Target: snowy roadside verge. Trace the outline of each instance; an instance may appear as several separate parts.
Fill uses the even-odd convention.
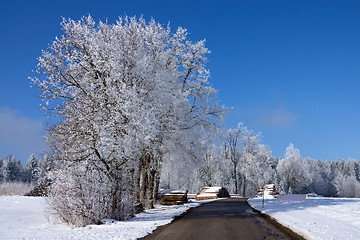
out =
[[[158,227],[169,223],[177,216],[185,212],[189,209],[209,201],[202,201],[192,202],[182,205],[168,206],[156,205],[154,209],[147,210],[138,214],[134,218],[124,221],[117,221],[107,220],[105,224],[101,225],[91,225],[81,228],[72,228],[65,224],[60,223],[51,218],[47,219],[46,208],[46,202],[44,198],[40,198],[17,196],[2,196],[0,199],[0,239],[84,239],[88,240],[95,239],[116,239],[129,240],[141,238],[151,233]]]
[[[360,199],[334,198],[309,198],[305,201],[301,202],[297,201],[291,202],[279,202],[275,199],[265,199],[265,204],[263,209],[262,204],[262,199],[249,199],[248,201],[251,206],[261,212],[273,218],[286,227],[303,236],[307,239],[324,239],[344,240],[342,239],[352,240],[359,239],[360,233]]]

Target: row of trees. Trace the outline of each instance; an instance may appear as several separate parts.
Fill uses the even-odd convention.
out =
[[[301,157],[300,151],[291,144],[287,147],[284,158],[277,158],[272,155],[270,150],[267,146],[260,144],[260,134],[247,129],[241,122],[236,128],[228,130],[220,144],[211,146],[207,151],[203,159],[203,163],[196,167],[193,173],[192,179],[189,183],[181,182],[179,186],[174,177],[173,183],[166,175],[172,175],[173,169],[169,167],[162,180],[163,186],[177,188],[185,186],[193,191],[196,191],[203,186],[212,186],[221,185],[226,187],[233,193],[246,197],[253,197],[263,184],[275,183],[278,191],[283,194],[296,193],[308,193],[313,192],[323,196],[360,197],[360,161],[356,160],[350,160],[324,161]]]
[[[20,160],[16,160],[14,155],[10,154],[4,159],[0,158],[0,183],[5,182],[20,182],[29,183],[35,185],[43,183],[49,183],[50,181],[49,174],[48,174],[53,167],[53,164],[50,158],[46,155],[38,161],[32,153],[25,166]]]
[[[169,159],[178,166],[198,161],[205,151],[207,143],[213,134],[225,110],[215,102],[216,92],[208,83],[209,71],[205,68],[206,54],[210,52],[205,46],[203,41],[193,43],[187,39],[187,31],[179,27],[174,34],[169,27],[165,27],[152,20],[148,23],[142,18],[120,18],[115,25],[102,22],[96,25],[93,19],[89,16],[77,21],[63,19],[62,24],[64,35],[56,39],[47,51],[43,51],[38,64],[38,77],[33,78],[32,82],[40,91],[40,96],[44,101],[43,110],[53,117],[54,124],[49,127],[48,142],[52,152],[51,156],[56,162],[58,169],[50,190],[50,204],[57,215],[66,222],[79,226],[97,222],[104,218],[125,219],[132,216],[136,208],[151,207],[156,199],[159,186],[162,166]]]

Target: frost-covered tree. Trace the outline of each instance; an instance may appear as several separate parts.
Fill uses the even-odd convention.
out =
[[[355,176],[343,175],[339,174],[333,181],[337,191],[338,196],[343,197],[350,197],[348,198],[360,197],[360,184],[357,180]]]
[[[274,178],[275,172],[273,168],[274,163],[270,149],[264,145],[260,144],[261,135],[260,134],[248,129],[243,123],[239,123],[236,129],[231,129],[228,131],[224,146],[225,158],[229,160],[231,164],[231,169],[234,186],[233,192],[237,194],[241,191],[242,196],[253,196],[260,187],[265,183],[269,183],[270,179]]]
[[[4,163],[4,161],[0,155],[0,183],[4,181],[3,176],[2,170]]]
[[[213,186],[222,185],[222,177],[223,175],[221,169],[222,171],[222,165],[221,160],[218,153],[215,145],[212,145],[208,150],[205,155],[204,159],[204,163],[202,169],[205,179],[205,186]]]
[[[227,137],[224,144],[224,148],[225,158],[230,160],[230,161],[232,168],[231,173],[232,171],[232,176],[234,184],[234,188],[233,191],[236,195],[237,194],[239,193],[238,174],[238,166],[240,162],[240,152],[239,148],[240,148],[241,129],[244,125],[241,123],[239,123],[236,129],[229,129],[227,133]]]
[[[204,157],[201,165],[195,169],[195,171],[190,182],[191,184],[190,189],[194,192],[199,192],[202,187],[209,186],[223,186],[231,190],[232,185],[231,172],[231,167],[230,162],[225,159],[222,153],[220,148],[213,144],[209,148],[204,155]]]
[[[242,188],[242,196],[246,198],[246,190],[247,186],[248,174],[251,170],[251,169],[256,168],[256,163],[262,153],[266,154],[265,152],[261,152],[262,148],[259,148],[260,137],[260,133],[255,133],[242,124],[237,127],[240,129],[240,154],[239,152],[240,157],[239,170]]]
[[[267,146],[261,144],[257,144],[254,149],[252,154],[247,153],[247,158],[243,165],[245,165],[242,169],[242,174],[245,176],[246,182],[243,182],[243,196],[254,196],[261,187],[265,184],[273,183],[276,173],[273,167],[275,163],[274,164],[274,159],[270,150]]]
[[[337,161],[329,163],[332,170],[332,180],[331,184],[335,187],[337,195],[343,197],[360,197],[360,184],[358,180],[358,175],[359,175],[358,171],[359,161],[351,159],[347,161],[338,159]]]
[[[36,183],[38,179],[38,161],[35,156],[34,154],[31,154],[26,164],[26,166],[24,170],[24,181],[27,182],[32,183]]]
[[[277,166],[277,171],[281,180],[280,181],[280,185],[279,187],[281,192],[288,193],[299,193],[305,189],[311,181],[309,174],[308,175],[309,171],[307,162],[303,160],[300,154],[300,151],[293,146],[291,143],[286,149],[285,158],[281,159],[280,160]]]
[[[56,39],[50,47],[39,59],[38,72],[40,76],[31,80],[38,87],[44,100],[43,110],[54,116],[57,121],[49,130],[48,141],[59,169],[52,188],[52,202],[54,209],[64,220],[76,225],[81,225],[98,221],[103,217],[118,219],[128,218],[133,212],[128,203],[151,206],[156,197],[160,179],[161,167],[165,160],[175,161],[175,166],[181,166],[181,162],[195,160],[199,147],[197,143],[199,138],[209,132],[214,130],[217,124],[216,119],[220,117],[225,110],[214,102],[216,91],[208,84],[209,72],[205,69],[206,55],[209,51],[204,45],[204,41],[193,43],[187,39],[187,31],[180,27],[175,33],[152,20],[147,23],[143,18],[121,18],[113,25],[101,22],[97,25],[89,15],[79,21],[63,20],[62,24],[64,35]],[[75,211],[77,221],[61,213],[67,208],[67,212]],[[81,207],[79,203],[84,203],[86,208]],[[70,202],[68,191],[72,193]]]
[[[218,152],[214,148],[214,138],[216,134],[206,134],[202,131],[195,133],[183,137],[189,140],[187,146],[181,146],[185,143],[178,143],[174,145],[172,142],[173,149],[165,154],[164,160],[162,164],[161,184],[163,188],[167,188],[188,190],[193,192],[197,192],[206,185],[204,180],[206,179],[204,169],[208,165],[216,162]],[[199,132],[204,136],[198,136]],[[213,167],[208,166],[208,169]]]
[[[11,154],[5,158],[5,159],[3,163],[2,170],[1,168],[3,179],[6,182],[12,182],[21,181],[21,174],[22,166],[21,162],[16,160],[14,156]]]
[[[313,159],[305,159],[309,167],[308,173],[310,181],[310,182],[307,188],[309,192],[313,192],[322,196],[337,196],[337,193],[335,188],[332,182],[334,178],[332,170],[331,170],[329,162],[327,162],[320,160],[317,161]]]
[[[46,154],[40,159],[37,173],[38,177],[38,184],[47,184],[51,183],[51,181],[50,172],[55,168],[54,163],[50,157]]]

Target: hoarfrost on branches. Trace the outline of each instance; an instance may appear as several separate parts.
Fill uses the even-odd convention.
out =
[[[157,198],[160,182],[167,188],[187,188],[192,191],[197,191],[205,185],[223,185],[233,193],[253,197],[262,184],[276,183],[280,191],[286,193],[312,191],[331,196],[358,196],[360,176],[360,165],[358,161],[317,162],[313,160],[301,158],[299,151],[291,144],[286,150],[285,158],[279,159],[272,156],[271,151],[267,146],[260,144],[261,135],[247,128],[242,122],[236,128],[227,130],[223,141],[216,145],[214,140],[219,137],[219,125],[227,110],[216,102],[216,91],[209,83],[210,72],[206,67],[208,50],[205,46],[205,41],[192,42],[188,40],[186,28],[179,28],[174,32],[153,20],[147,22],[142,18],[121,18],[114,24],[103,22],[96,24],[90,15],[78,21],[63,18],[62,25],[64,35],[54,41],[38,60],[37,77],[30,79],[39,90],[44,103],[41,108],[53,118],[47,138],[51,151],[34,173],[39,183],[51,182],[49,202],[54,213],[66,222],[78,226],[100,222],[103,218],[126,219],[145,207],[152,207]],[[0,160],[1,168],[0,179],[13,179],[12,175],[19,175],[13,159]],[[44,170],[49,167],[54,170],[49,174]]]
[[[280,186],[280,191],[287,193],[297,193],[302,192],[305,188],[311,181],[311,177],[309,173],[308,163],[300,157],[300,151],[293,146],[291,143],[286,149],[285,158],[280,160],[277,166],[277,171],[281,179]]]
[[[104,217],[122,219],[132,216],[133,208],[142,205],[151,207],[157,195],[162,164],[168,159],[183,161],[182,156],[189,156],[188,161],[192,161],[195,151],[202,148],[197,146],[197,140],[208,132],[214,131],[225,110],[214,101],[217,92],[208,84],[209,72],[205,67],[207,50],[204,41],[192,42],[187,39],[187,31],[180,27],[174,34],[169,27],[164,27],[153,20],[147,23],[143,18],[121,18],[113,25],[103,22],[97,23],[89,16],[77,21],[63,19],[62,26],[64,35],[54,41],[48,50],[42,52],[38,66],[38,77],[32,78],[32,83],[38,87],[44,100],[43,110],[56,117],[57,123],[49,130],[48,141],[59,169],[52,188],[50,202],[57,214],[64,220],[77,226],[99,221]],[[100,201],[91,200],[92,196]],[[71,216],[71,211],[77,214]]]

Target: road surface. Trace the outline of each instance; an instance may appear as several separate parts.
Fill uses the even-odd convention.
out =
[[[250,240],[254,239],[258,240],[263,239],[303,239],[280,225],[275,223],[271,223],[266,220],[258,213],[254,211],[248,204],[246,199],[236,198],[232,198],[211,202],[191,209],[181,217],[170,224],[160,227],[151,234],[142,239],[150,240],[154,239],[159,240],[190,240],[194,239],[199,240],[203,239],[210,240],[215,239],[219,240],[236,239]]]

